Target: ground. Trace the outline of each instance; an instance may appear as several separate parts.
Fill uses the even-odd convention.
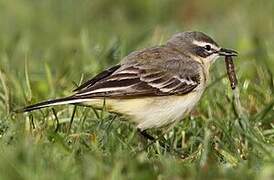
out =
[[[125,1],[95,0],[91,1],[53,0],[36,1],[32,0],[16,0],[8,1],[0,0],[0,148],[0,179],[207,179],[274,179],[274,101],[273,97],[274,89],[273,75],[274,71],[273,1],[244,0],[240,1],[224,0],[199,1],[161,0],[139,0]],[[122,120],[118,116],[89,108],[78,107],[70,127],[74,106],[64,106],[55,108],[58,117],[59,127],[51,108],[29,114],[13,114],[14,109],[45,99],[69,95],[78,84],[106,68],[119,62],[122,58],[133,50],[163,44],[173,33],[187,30],[198,30],[210,35],[222,46],[235,49],[241,54],[235,60],[239,82],[240,96],[245,115],[239,117],[234,109],[232,93],[226,75],[224,62],[221,58],[212,66],[210,84],[198,105],[192,113],[165,135],[166,144],[172,147],[170,151],[160,146],[158,142],[144,149],[133,125]],[[153,130],[149,133],[159,136],[162,132]]]

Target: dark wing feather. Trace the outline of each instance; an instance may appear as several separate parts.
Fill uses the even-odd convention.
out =
[[[199,65],[195,62],[190,62],[192,61],[187,62],[182,60],[176,60],[174,61],[170,60],[172,61],[167,61],[162,65],[165,67],[164,70],[154,69],[144,69],[140,76],[142,81],[147,83],[148,85],[157,89],[161,92],[162,95],[174,95],[185,94],[191,91],[197,87],[200,83]],[[175,66],[174,68],[174,64],[175,62]]]
[[[154,61],[148,61],[144,63],[136,61],[134,62],[124,64],[113,72],[96,81],[96,82],[91,80],[91,84],[85,83],[84,88],[80,89],[78,87],[78,91],[73,97],[86,98],[102,97],[121,98],[129,98],[139,96],[155,96],[176,95],[185,94],[193,90],[199,85],[200,81],[199,69],[200,67],[197,62],[192,61],[188,57],[182,56],[174,57],[174,56],[167,59],[157,59]],[[155,63],[156,60],[161,62]],[[158,55],[159,58],[162,57]]]
[[[90,87],[96,83],[97,82],[109,76],[118,69],[119,69],[121,65],[119,64],[117,65],[105,70],[97,75],[93,78],[80,85],[80,86],[73,90],[73,92],[75,92],[81,90],[86,89]]]

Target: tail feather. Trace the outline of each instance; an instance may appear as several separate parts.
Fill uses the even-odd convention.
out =
[[[64,97],[66,98],[62,98],[40,102],[39,103],[24,107],[24,108],[17,110],[14,112],[20,113],[24,112],[28,112],[52,106],[62,105],[67,104],[74,104],[83,102],[88,101],[88,99],[84,99],[72,97]]]

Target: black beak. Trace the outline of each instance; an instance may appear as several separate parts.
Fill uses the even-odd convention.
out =
[[[234,50],[222,48],[218,51],[218,54],[221,56],[237,56],[238,54],[239,53]]]

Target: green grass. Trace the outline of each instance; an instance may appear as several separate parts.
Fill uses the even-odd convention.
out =
[[[0,179],[182,179],[274,179],[274,75],[274,40],[273,31],[274,3],[270,1],[261,2],[256,0],[230,1],[214,0],[210,1],[150,0],[115,1],[99,0],[88,1],[58,0],[46,0],[42,1],[28,0],[14,0],[8,1],[0,0],[0,162]],[[105,68],[115,64],[130,52],[136,49],[162,44],[173,33],[187,30],[200,30],[210,35],[225,47],[237,49],[241,55],[235,60],[238,73],[241,102],[245,111],[243,118],[238,117],[233,104],[233,96],[225,72],[224,60],[219,60],[213,67],[210,85],[192,114],[165,135],[167,144],[184,155],[181,157],[163,148],[157,143],[143,150],[134,125],[120,120],[115,115],[102,111],[95,111],[89,108],[78,107],[70,130],[70,123],[74,106],[55,107],[60,125],[56,132],[56,119],[50,109],[35,112],[30,115],[14,114],[12,110],[41,100],[69,95],[74,87],[85,79],[91,77]],[[151,131],[155,136],[160,135],[160,131]]]

